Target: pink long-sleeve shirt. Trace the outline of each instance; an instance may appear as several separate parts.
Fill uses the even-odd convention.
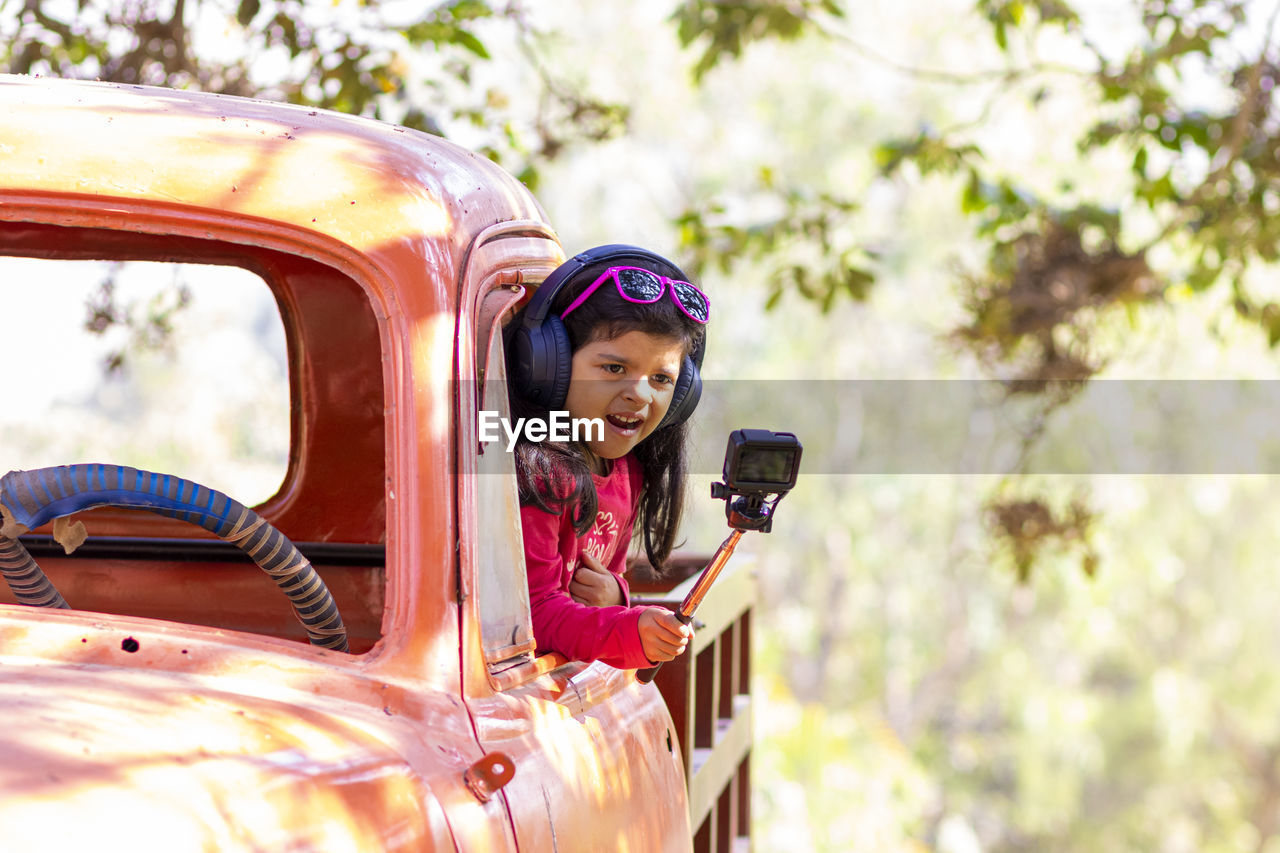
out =
[[[629,589],[623,575],[643,477],[638,462],[629,455],[615,460],[610,475],[592,477],[598,496],[597,517],[585,535],[578,537],[572,528],[573,507],[555,515],[531,506],[522,507],[521,514],[533,629],[539,652],[556,651],[573,660],[598,661],[623,669],[643,668],[652,665],[643,651],[637,623],[645,607],[629,607]],[[626,605],[602,607],[584,605],[573,600],[567,590],[583,552],[597,558],[617,579]]]

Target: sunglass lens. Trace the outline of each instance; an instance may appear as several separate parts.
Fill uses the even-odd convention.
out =
[[[622,269],[617,272],[618,282],[624,293],[633,300],[641,302],[655,302],[662,295],[663,289],[662,283],[655,275],[644,270],[636,269]]]
[[[700,323],[707,323],[709,316],[709,304],[706,296],[689,283],[681,281],[671,281],[672,289],[684,310],[691,318]]]

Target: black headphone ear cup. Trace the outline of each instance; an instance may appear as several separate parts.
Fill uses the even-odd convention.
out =
[[[515,328],[508,345],[508,380],[521,397],[548,410],[558,409],[563,405],[568,393],[572,364],[571,348],[567,331],[559,317],[552,315],[540,325],[531,329],[521,325]]]
[[[677,380],[673,393],[671,405],[657,428],[677,425],[688,419],[696,408],[701,396],[702,386],[699,369],[691,357],[686,356],[683,361],[680,375]]]
[[[550,410],[558,410],[562,408],[567,398],[572,372],[572,349],[568,333],[560,317],[555,315],[548,317],[542,328],[547,337],[549,354],[546,372],[549,389],[549,400],[546,407]]]

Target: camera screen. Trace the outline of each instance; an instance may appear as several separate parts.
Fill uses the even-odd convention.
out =
[[[751,448],[740,449],[737,461],[735,479],[741,482],[773,483],[785,485],[791,483],[793,478],[793,469],[796,453],[793,449],[781,449]]]

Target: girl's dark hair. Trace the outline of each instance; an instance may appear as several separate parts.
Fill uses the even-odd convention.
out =
[[[686,450],[687,422],[659,427],[632,450],[644,476],[637,516],[649,564],[659,573],[675,545],[683,505],[687,473]],[[599,501],[588,464],[580,448],[571,443],[528,441],[522,431],[515,447],[520,502],[556,514],[574,506],[573,525],[578,536],[585,535],[595,520]],[[626,302],[607,281],[563,320],[573,353],[591,342],[614,339],[634,330],[681,341],[686,355],[702,350],[705,328],[684,315],[666,294],[653,304]],[[574,283],[557,295],[550,309],[557,315],[612,264],[602,263],[580,270]],[[549,419],[549,410],[526,400],[513,390],[509,397],[514,417]],[[630,262],[668,276],[681,274],[674,268],[663,269],[650,264]],[[523,310],[511,322],[516,325],[523,320]],[[560,485],[572,481],[571,489]]]

